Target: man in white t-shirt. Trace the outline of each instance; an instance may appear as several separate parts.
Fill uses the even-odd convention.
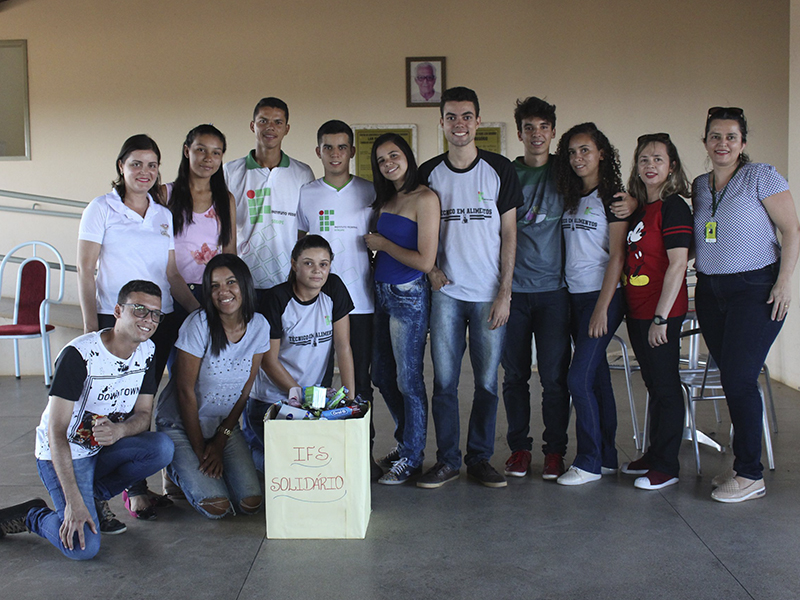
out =
[[[255,108],[250,128],[255,135],[255,148],[247,156],[224,164],[225,181],[236,202],[237,253],[250,268],[257,291],[265,290],[286,280],[290,266],[291,251],[296,241],[296,215],[300,188],[315,178],[309,166],[291,158],[281,150],[282,141],[289,131],[289,113],[287,104],[278,98],[268,97],[260,100]]]
[[[298,239],[309,233],[321,235],[330,243],[335,256],[330,272],[336,273],[347,287],[355,307],[350,314],[350,340],[354,363],[356,394],[371,402],[373,398],[370,373],[374,314],[373,283],[369,253],[363,238],[368,233],[375,194],[373,183],[350,174],[350,161],[355,153],[353,130],[341,120],[330,120],[318,129],[316,153],[323,165],[324,176],[301,187],[297,215]],[[333,355],[323,384],[330,387],[333,373]],[[373,474],[379,476],[378,472],[379,468]]]
[[[355,152],[352,129],[343,121],[333,120],[325,123],[318,129],[316,153],[323,163],[324,176],[301,188],[297,216],[298,239],[310,233],[324,237],[331,245],[335,258],[331,266],[331,272],[336,273],[346,286],[355,306],[350,315],[351,344],[355,366],[356,393],[366,400],[372,401],[370,370],[374,305],[369,253],[362,237],[368,233],[375,192],[371,183],[350,173],[350,161]],[[323,384],[330,385],[331,370]]]
[[[108,509],[107,501],[131,485],[161,470],[172,460],[174,445],[165,434],[150,431],[153,397],[157,388],[154,365],[154,345],[150,339],[164,315],[161,311],[161,290],[150,281],[134,280],[123,286],[114,308],[115,324],[113,328],[81,335],[65,347],[58,357],[48,403],[36,431],[36,455],[39,474],[53,501],[54,510],[49,509],[43,500],[38,499],[0,511],[0,534],[15,533],[28,530],[47,539],[67,557],[76,560],[92,559],[100,549],[100,533],[117,534],[127,530]]]
[[[474,136],[480,123],[478,97],[472,89],[458,87],[446,90],[441,101],[441,122],[450,150],[420,166],[421,179],[440,197],[441,207],[439,247],[436,265],[428,275],[432,290],[430,328],[434,378],[434,392],[431,405],[437,440],[437,463],[416,482],[419,488],[437,488],[458,477],[461,463],[458,385],[462,358],[466,348],[468,330],[475,387],[464,460],[469,475],[487,487],[506,487],[506,479],[488,463],[493,453],[498,395],[498,370],[510,306],[516,243],[516,208],[523,203],[519,181],[510,162],[500,155],[477,149]]]

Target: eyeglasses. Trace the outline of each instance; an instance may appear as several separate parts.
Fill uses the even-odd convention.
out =
[[[121,303],[120,306],[132,306],[132,311],[135,317],[144,319],[149,315],[151,315],[152,321],[158,324],[162,322],[166,314],[156,309],[149,309],[143,305],[132,303]]]
[[[715,107],[709,108],[707,115],[707,121],[709,121],[713,118],[718,118],[724,115],[733,117],[734,118],[744,117],[744,113],[743,109],[736,107],[725,107],[717,106]]]
[[[638,137],[637,141],[637,145],[655,142],[660,142],[666,144],[672,143],[670,137],[668,133],[660,132],[662,133],[645,134]]]
[[[416,80],[419,81],[435,82],[436,78],[435,76],[428,75],[430,76],[416,76]]]

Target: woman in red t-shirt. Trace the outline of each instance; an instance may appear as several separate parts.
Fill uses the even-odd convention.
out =
[[[689,186],[676,148],[666,133],[639,136],[628,186],[629,193],[643,205],[631,221],[632,228],[627,237],[627,255],[624,271],[625,290],[628,307],[627,326],[631,343],[641,368],[642,375],[650,396],[650,446],[641,458],[622,466],[623,473],[639,475],[634,484],[638,489],[655,490],[677,483],[679,470],[678,454],[683,433],[684,405],[679,374],[680,332],[689,305],[685,277],[693,223],[690,208],[681,196],[689,197]]]

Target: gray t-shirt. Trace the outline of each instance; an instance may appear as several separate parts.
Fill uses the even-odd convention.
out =
[[[269,326],[263,315],[256,313],[248,325],[244,336],[237,343],[229,343],[216,357],[210,354],[210,333],[205,312],[200,309],[191,314],[181,327],[175,347],[202,359],[195,387],[200,424],[204,438],[212,437],[222,420],[227,417],[240,396],[249,377],[254,355],[265,353],[269,348]],[[159,398],[156,410],[156,422],[162,425],[183,429],[178,402],[177,377],[172,377]]]
[[[524,203],[516,210],[517,222],[517,246],[512,291],[522,293],[551,292],[564,287],[561,224],[563,209],[563,197],[557,192],[552,159],[540,167],[530,167],[525,164],[522,157],[518,157],[513,163],[522,188]]]

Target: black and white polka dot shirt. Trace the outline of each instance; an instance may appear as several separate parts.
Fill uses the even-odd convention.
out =
[[[709,186],[709,172],[698,177],[693,181],[694,238],[696,250],[696,269],[705,274],[729,274],[756,270],[774,263],[780,258],[780,245],[777,238],[776,229],[763,204],[764,199],[789,189],[787,181],[771,165],[759,163],[749,163],[742,166],[730,181],[713,217],[712,214],[712,196]],[[716,243],[706,242],[706,227],[709,222],[715,222]]]

